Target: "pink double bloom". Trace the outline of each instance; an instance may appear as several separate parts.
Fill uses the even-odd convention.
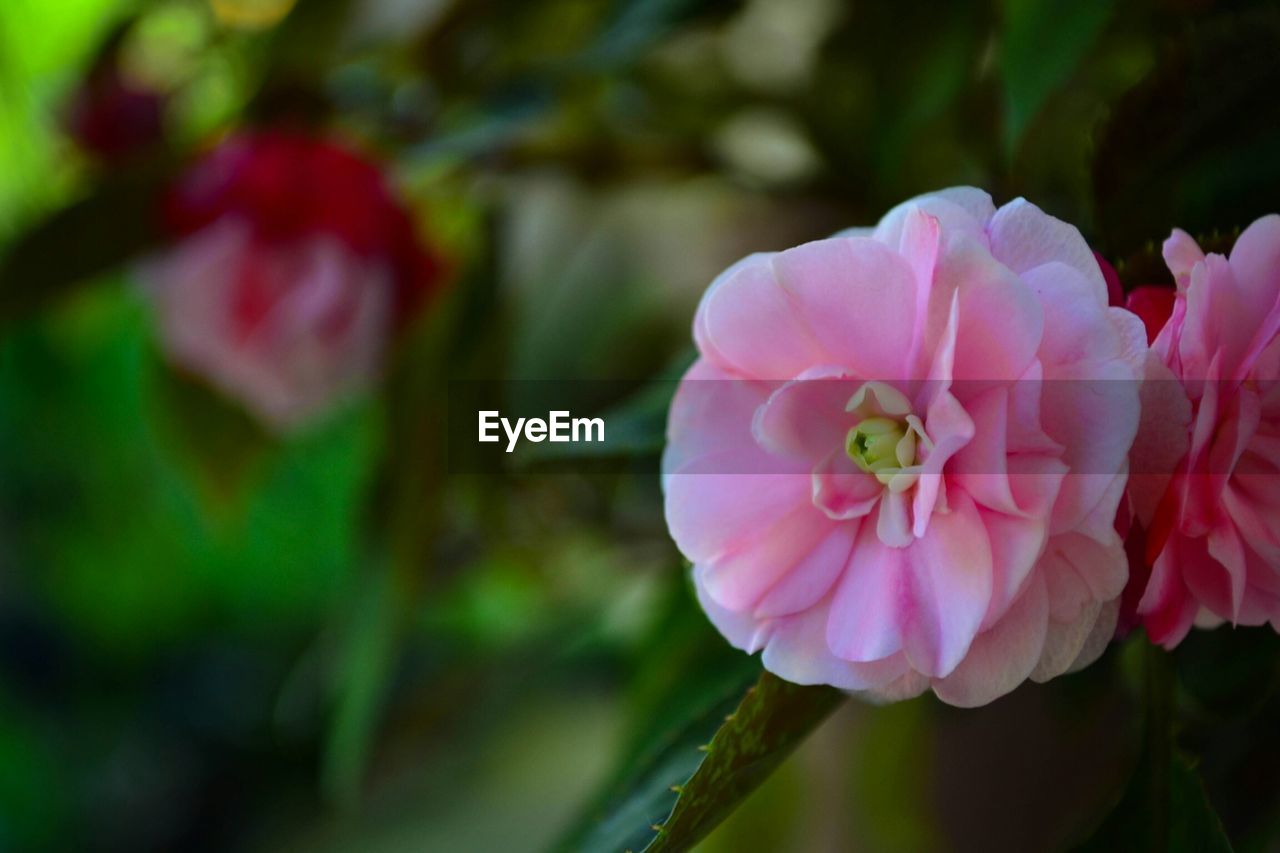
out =
[[[667,523],[682,552],[693,562],[698,595],[709,616],[734,646],[763,653],[764,666],[792,682],[830,684],[886,700],[930,690],[954,705],[984,704],[1028,679],[1045,680],[1094,660],[1113,635],[1128,564],[1114,521],[1127,484],[1128,454],[1139,423],[1139,391],[1147,340],[1135,315],[1108,305],[1107,284],[1079,231],[1020,199],[997,210],[983,191],[960,187],[909,201],[890,212],[873,231],[843,234],[775,254],[749,256],[722,274],[705,293],[693,325],[700,356],[672,402],[664,470]]]
[[[1144,430],[1134,449],[1135,477],[1130,491],[1139,534],[1145,536],[1143,554],[1134,567],[1136,615],[1153,640],[1170,648],[1180,642],[1194,624],[1280,625],[1280,251],[1280,215],[1259,219],[1240,235],[1229,255],[1205,254],[1188,234],[1175,230],[1162,249],[1177,289],[1142,287],[1130,294],[1129,306],[1144,318],[1153,337],[1144,396]]]

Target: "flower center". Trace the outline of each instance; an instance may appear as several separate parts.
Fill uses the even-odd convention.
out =
[[[863,384],[846,404],[846,410],[859,419],[846,435],[844,448],[847,455],[861,470],[874,475],[879,482],[895,493],[910,489],[920,474],[921,454],[927,456],[933,447],[920,419],[911,413],[911,403],[901,391],[886,383],[872,381]]]
[[[847,454],[862,470],[871,473],[895,471],[914,464],[916,455],[916,436],[904,421],[884,416],[865,417],[847,433],[845,448]]]

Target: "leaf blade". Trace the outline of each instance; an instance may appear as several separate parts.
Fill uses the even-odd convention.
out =
[[[645,848],[645,853],[687,849],[707,835],[771,773],[813,729],[833,711],[845,697],[839,690],[824,686],[800,686],[785,681],[765,671],[708,745],[707,756],[690,779],[682,787],[670,817],[662,823],[656,838]]]
[[[1027,128],[1051,95],[1068,81],[1087,52],[1092,48],[1112,12],[1112,0],[1007,0],[1004,4],[1004,42],[1000,66],[1006,111],[1004,138],[1006,152],[1012,155]]]

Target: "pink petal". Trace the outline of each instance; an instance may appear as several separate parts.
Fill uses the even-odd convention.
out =
[[[1146,361],[1146,374],[1140,390],[1140,422],[1130,454],[1130,493],[1136,517],[1144,528],[1150,527],[1157,507],[1167,488],[1173,473],[1188,451],[1190,444],[1191,403],[1184,388],[1169,369],[1153,354]]]
[[[803,475],[785,473],[735,474],[717,473],[741,464],[741,454],[732,450],[700,457],[667,476],[665,510],[668,527],[677,545],[686,557],[697,564],[713,561],[751,540],[756,532],[775,523],[798,507],[810,505],[810,477]],[[783,463],[775,461],[774,465],[781,467]]]
[[[772,630],[770,621],[757,618],[752,613],[732,611],[718,604],[706,591],[702,582],[702,576],[705,571],[705,566],[695,565],[693,572],[695,592],[700,605],[712,623],[731,645],[750,654],[758,651],[763,648]]]
[[[1174,533],[1153,563],[1151,576],[1146,589],[1138,605],[1138,612],[1143,618],[1143,624],[1152,642],[1172,649],[1184,638],[1194,622],[1199,605],[1182,580],[1182,565],[1178,558],[1179,544],[1184,538]]]
[[[868,525],[864,525],[850,558],[846,570],[833,595],[830,619],[826,625],[825,641],[832,653],[843,660],[865,662],[879,660],[893,655],[902,648],[900,604],[906,569],[906,553],[901,549],[886,546]]]
[[[1047,598],[1043,584],[1037,579],[1031,583],[998,623],[977,636],[965,657],[948,677],[933,682],[933,690],[944,702],[961,707],[975,707],[986,704],[1011,691],[1028,678],[1039,660],[1047,631],[1048,615]]]
[[[986,245],[986,227],[995,211],[991,198],[985,191],[970,187],[955,187],[911,199],[898,205],[886,214],[874,230],[874,238],[890,246],[897,247],[901,244],[902,234],[908,214],[917,210],[937,219],[943,233],[965,232]]]
[[[1044,310],[1044,316],[1051,319],[1045,325],[1038,356],[1046,366],[1067,364],[1084,360],[1117,357],[1120,342],[1108,319],[1108,307],[1094,300],[1093,284],[1077,270],[1055,260],[1024,272],[1022,278],[1038,295]]]
[[[157,304],[162,337],[171,357],[244,404],[268,426],[282,432],[298,427],[346,396],[363,390],[375,379],[383,359],[393,305],[393,283],[386,265],[364,260],[330,237],[315,237],[275,246],[253,238],[249,223],[227,214],[182,242],[165,257],[144,267],[145,286]]]
[[[1280,216],[1273,214],[1256,220],[1238,238],[1231,252],[1229,263],[1243,303],[1251,316],[1262,320],[1234,376],[1243,380],[1259,357],[1275,340],[1280,331]]]
[[[1037,573],[1044,581],[1048,593],[1051,615],[1054,621],[1063,624],[1075,623],[1083,609],[1097,604],[1097,600],[1088,584],[1060,548],[1051,545],[1041,557],[1037,566]],[[1059,541],[1064,537],[1052,537]]]
[[[952,295],[958,294],[958,328],[955,347],[954,377],[972,384],[977,380],[1012,380],[1023,374],[1035,356],[1041,339],[1044,319],[1041,305],[1035,294],[1012,272],[993,258],[980,243],[962,234],[950,236],[939,262],[929,311],[926,340],[940,340],[950,315]]]
[[[941,232],[938,219],[918,209],[911,209],[906,216],[898,249],[911,267],[916,281],[915,317],[922,320],[916,323],[910,349],[906,363],[912,375],[918,372],[917,365],[924,343],[925,324],[923,320],[927,316],[940,247]]]
[[[886,704],[915,698],[925,692],[930,687],[930,680],[925,676],[909,668],[905,662],[905,655],[900,653],[893,658],[873,664],[851,664],[851,666],[866,667],[887,665],[889,662],[901,660],[906,671],[895,680],[881,686],[857,692],[859,698],[871,704]]]
[[[1120,538],[1112,531],[1108,541],[1101,542],[1075,531],[1051,537],[1038,569],[1046,578],[1054,620],[1065,621],[1074,619],[1078,610],[1087,603],[1108,601],[1122,594],[1128,575],[1128,562]]]
[[[777,276],[783,282],[791,303],[821,346],[825,357],[810,363],[838,365],[865,379],[888,380],[907,378],[906,357],[911,344],[916,321],[916,283],[912,270],[903,257],[880,243],[866,238],[835,238],[806,244],[777,254],[773,260]],[[750,341],[752,347],[763,347],[762,341]]]
[[[1043,427],[1050,437],[1064,447],[1062,458],[1071,472],[1065,477],[1054,509],[1053,532],[1061,532],[1074,528],[1093,510],[1112,485],[1116,474],[1124,468],[1138,427],[1140,385],[1131,367],[1123,361],[1113,360],[1098,363],[1083,362],[1059,368],[1046,376],[1041,401]]]
[[[840,449],[830,454],[815,467],[812,476],[812,502],[831,519],[839,521],[859,518],[869,514],[886,489],[875,476],[863,471]]]
[[[1242,488],[1236,476],[1224,491],[1222,504],[1225,516],[1238,528],[1239,534],[1270,565],[1280,570],[1280,515],[1275,504],[1266,504],[1252,498],[1246,490]]]
[[[1041,398],[1044,382],[1042,365],[1038,360],[1033,362],[1026,372],[1008,388],[1009,398],[1009,416],[1007,420],[1008,435],[1006,440],[1010,453],[1019,453],[1060,456],[1064,448],[1044,433],[1041,423]]]
[[[1119,599],[1114,599],[1102,604],[1092,628],[1081,647],[1076,657],[1068,667],[1067,672],[1077,672],[1095,662],[1115,638],[1121,608]]]
[[[992,255],[1015,273],[1024,274],[1044,264],[1059,262],[1076,270],[1084,278],[1093,304],[1104,308],[1108,303],[1106,283],[1092,251],[1076,228],[1045,213],[1034,205],[1020,197],[997,210],[988,227]]]
[[[950,475],[980,506],[1007,514],[1024,515],[1028,509],[1018,505],[1008,473],[1008,449],[1006,445],[1008,429],[1009,395],[1005,387],[997,387],[984,392],[969,401],[965,409],[973,421],[973,437],[955,455],[949,470]],[[1039,494],[1041,490],[1033,489],[1027,495]],[[1056,482],[1052,491],[1056,494],[1057,486]]]
[[[843,381],[848,374],[844,368],[823,366],[808,369],[795,379],[780,385],[755,413],[752,422],[752,435],[767,452],[815,461],[844,446],[846,435],[854,420],[845,411],[845,403],[862,382]]]
[[[844,690],[870,690],[888,685],[906,674],[908,667],[901,655],[870,663],[856,663],[843,660],[831,653],[826,645],[827,626],[831,619],[831,602],[827,599],[814,607],[773,621],[769,640],[765,646],[762,661],[766,669],[784,679],[799,684],[829,684]]]
[[[754,614],[761,619],[793,614],[814,606],[826,596],[847,565],[860,526],[857,522],[832,525],[826,537],[776,583],[755,606]]]
[[[1280,293],[1280,215],[1272,214],[1256,220],[1239,235],[1231,251],[1229,262],[1245,303],[1254,316],[1265,316],[1275,306]]]
[[[950,512],[935,516],[926,535],[915,541],[907,551],[909,586],[905,596],[909,608],[904,614],[903,637],[904,649],[914,668],[931,677],[945,677],[956,667],[967,651],[986,613],[992,593],[992,552],[982,520],[972,501],[962,492],[951,499]]]
[[[1185,291],[1190,282],[1191,270],[1206,257],[1194,239],[1184,231],[1175,228],[1162,245],[1162,254],[1167,266],[1174,277],[1178,291]]]
[[[950,393],[942,393],[930,403],[925,424],[926,432],[934,444],[933,449],[928,451],[921,463],[922,470],[916,486],[912,509],[914,522],[912,532],[915,537],[922,537],[927,530],[940,496],[944,481],[943,469],[952,456],[974,437],[975,426],[965,410]]]
[[[1106,607],[1100,602],[1090,602],[1079,610],[1077,614],[1071,621],[1065,622],[1058,621],[1051,616],[1047,629],[1040,659],[1031,675],[1031,679],[1038,682],[1045,682],[1069,671],[1087,650],[1086,647],[1094,637],[1094,629],[1106,609],[1110,623],[1110,631],[1114,632],[1114,614],[1119,608]],[[1051,603],[1054,593],[1051,587],[1049,593]]]
[[[832,532],[834,523],[812,507],[803,504],[771,525],[763,526],[738,542],[727,553],[706,561],[703,581],[708,594],[721,605],[731,610],[740,611],[753,609],[765,594],[787,574],[801,565]]]
[[[1207,538],[1207,547],[1209,555],[1225,570],[1228,582],[1229,605],[1225,611],[1216,611],[1223,617],[1235,622],[1239,620],[1247,583],[1248,574],[1245,547],[1234,525],[1229,523],[1220,523],[1211,530]]]
[[[1009,486],[1014,505],[1021,515],[1029,518],[1048,519],[1060,493],[1062,484],[1068,472],[1067,466],[1055,455],[1039,453],[1020,453],[1009,456],[1007,460]]]
[[[772,261],[775,256],[760,254],[743,259],[720,275],[704,294],[695,317],[694,334],[702,355],[723,369],[751,378],[783,381],[794,377],[811,365],[824,363],[821,350],[776,274]]]
[[[1220,377],[1235,378],[1253,337],[1264,317],[1252,314],[1249,307],[1243,300],[1231,267],[1222,255],[1210,254],[1203,262],[1192,269],[1189,287],[1186,292],[1186,318],[1178,345],[1184,378],[1205,379],[1212,360],[1220,360]]]
[[[750,473],[757,461],[766,458],[751,432],[752,415],[767,400],[772,384],[739,379],[704,358],[699,358],[688,370],[676,389],[668,414],[667,443],[661,469],[668,474],[678,470],[693,460],[709,454],[736,450],[743,455],[742,465],[721,473]]]
[[[879,503],[876,532],[881,542],[890,547],[899,549],[907,547],[913,541],[912,526],[908,512],[909,502],[906,493],[886,490]]]
[[[930,362],[925,382],[919,384],[915,394],[915,406],[917,410],[927,410],[940,394],[951,392],[955,373],[955,356],[959,326],[959,292],[952,292],[945,324],[939,336],[930,339],[933,345],[931,354],[926,346],[920,354],[921,359],[928,357]]]
[[[1021,518],[984,510],[980,511],[991,545],[993,572],[991,600],[981,626],[983,630],[990,628],[1000,619],[1004,618],[1010,605],[1023,592],[1043,551],[1048,535],[1047,521],[1042,518]]]

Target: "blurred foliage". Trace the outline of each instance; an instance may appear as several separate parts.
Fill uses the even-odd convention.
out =
[[[1194,769],[1184,756],[1178,755],[1164,772],[1162,785],[1167,789],[1166,802],[1162,807],[1162,817],[1153,816],[1149,806],[1142,804],[1150,787],[1156,783],[1145,763],[1137,774],[1130,792],[1117,808],[1112,817],[1080,851],[1098,851],[1151,849],[1203,853],[1221,853],[1232,849],[1220,821],[1207,801],[1203,786]],[[1153,820],[1169,822],[1162,836],[1153,836]]]
[[[1277,641],[1271,630],[1195,632],[1154,691],[1138,636],[1086,672],[960,714],[925,698],[880,709],[838,700],[831,691],[783,686],[722,640],[697,607],[664,526],[657,468],[672,380],[690,362],[689,321],[704,286],[732,260],[873,222],[886,208],[918,192],[962,182],[987,187],[999,202],[1021,194],[1083,229],[1132,287],[1164,275],[1154,247],[1176,223],[1221,245],[1280,196],[1277,9],[1265,2],[992,0],[909,6],[813,0],[431,0],[5,0],[0,18],[0,849],[536,849],[1019,850],[1061,847],[1098,829],[1093,848],[1140,847],[1153,838],[1217,849],[1269,850],[1280,831]],[[194,153],[243,124],[323,128],[381,157],[450,267],[449,290],[401,338],[383,384],[297,436],[271,439],[229,400],[162,360],[132,269],[159,245],[154,195]],[[632,472],[567,473],[546,444],[513,474],[451,475],[442,438],[451,380],[606,379],[619,392],[583,401],[608,417]],[[164,96],[164,140],[126,163],[107,165],[77,148],[65,129],[66,105],[87,71],[111,53],[131,80]],[[1164,721],[1139,732],[1137,706]]]
[[[1015,149],[1027,127],[1051,94],[1068,81],[1094,44],[1112,10],[1113,3],[1108,0],[1091,0],[1073,3],[1050,0],[1011,0],[1003,4],[1003,39],[1001,49],[1001,74],[1005,100],[1004,140],[1007,150]]]
[[[1164,238],[1171,221],[1192,232],[1237,228],[1274,209],[1275,189],[1280,180],[1280,165],[1271,154],[1280,142],[1280,119],[1273,100],[1265,94],[1280,84],[1280,70],[1274,60],[1280,45],[1280,9],[1269,6],[1227,14],[1190,29],[1165,47],[1153,73],[1122,98],[1103,128],[1093,169],[1099,229],[1113,251],[1133,251],[1145,240]]]

